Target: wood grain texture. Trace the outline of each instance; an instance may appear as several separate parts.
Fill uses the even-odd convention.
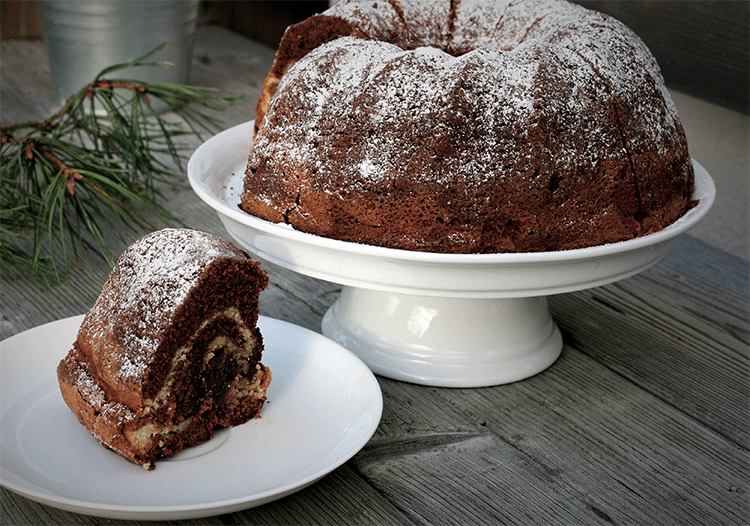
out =
[[[748,339],[748,290],[748,262],[729,256],[719,258],[701,242],[688,236],[682,236],[663,262],[635,277],[607,286],[550,298],[550,307],[555,320],[563,331],[566,342],[647,390],[746,448],[750,447],[750,419],[747,402],[750,398],[750,349]]]
[[[690,417],[578,351],[566,346],[562,356],[550,369],[524,382],[491,388],[456,390],[418,387],[389,380],[381,381],[387,407],[378,433],[354,461],[365,477],[420,521],[433,524],[453,515],[462,506],[458,521],[469,517],[469,523],[593,524],[607,522],[618,524],[740,524],[747,511],[748,451],[714,432],[705,430]],[[469,488],[458,492],[459,483],[450,483],[450,476],[458,477]],[[431,504],[425,506],[422,491],[430,491]],[[459,494],[466,500],[458,502],[450,496]]]

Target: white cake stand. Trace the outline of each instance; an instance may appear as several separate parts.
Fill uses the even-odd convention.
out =
[[[697,206],[663,231],[641,238],[603,246],[575,250],[539,253],[466,255],[425,253],[370,246],[319,237],[250,216],[238,208],[245,166],[252,141],[252,121],[222,132],[199,146],[188,163],[188,176],[194,191],[218,213],[228,232],[240,246],[257,256],[302,274],[344,285],[341,295],[324,316],[321,332],[353,351],[378,375],[431,386],[470,387],[497,385],[520,380],[541,372],[556,360],[562,349],[562,338],[548,311],[547,296],[606,284],[637,274],[657,262],[668,252],[675,237],[697,223],[711,207],[715,196],[714,182],[704,168],[695,161]]]

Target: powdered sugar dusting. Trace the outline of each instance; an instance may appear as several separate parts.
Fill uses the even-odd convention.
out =
[[[505,126],[529,121],[534,112],[534,89],[538,62],[528,60],[518,61],[516,56],[481,48],[456,58],[436,48],[425,47],[405,51],[394,45],[345,37],[320,47],[299,61],[284,77],[269,108],[269,115],[273,115],[273,133],[266,134],[262,127],[253,149],[280,167],[289,163],[303,163],[323,181],[328,171],[342,169],[324,153],[333,151],[341,138],[327,132],[342,121],[356,121],[358,127],[368,131],[368,139],[355,154],[363,159],[358,166],[359,174],[370,181],[391,171],[382,168],[383,163],[390,165],[406,162],[424,142],[417,136],[422,133],[432,135],[444,128],[460,127],[467,117],[481,126],[485,133],[475,134],[484,144],[466,151],[465,159],[450,168],[452,173],[457,168],[476,177],[483,177],[483,156],[496,155],[497,130]],[[393,134],[393,130],[402,130],[404,117],[414,123],[408,137]],[[417,176],[439,179],[453,175],[429,169]],[[288,101],[294,101],[294,111],[276,111]],[[467,115],[467,111],[482,113]]]
[[[346,20],[356,21],[358,29],[372,39],[400,43],[406,48],[429,46],[444,48],[449,35],[451,0],[408,1],[400,0],[342,0],[325,12],[325,14]],[[417,20],[422,23],[412,23]]]
[[[94,380],[90,375],[85,367],[81,366],[74,369],[74,377],[71,383],[76,386],[80,394],[97,413],[101,412],[106,402],[106,396],[102,388]]]
[[[245,258],[244,254],[234,246],[212,235],[196,231],[179,229],[165,229],[145,236],[131,245],[120,257],[101,294],[83,322],[79,338],[92,339],[93,345],[102,349],[102,362],[98,366],[107,368],[113,377],[132,382],[141,378],[160,342],[164,329],[172,323],[177,307],[181,305],[194,286],[208,262],[219,257]],[[107,357],[106,349],[112,349],[112,355]],[[123,327],[123,316],[129,323]],[[113,362],[111,356],[120,358]]]

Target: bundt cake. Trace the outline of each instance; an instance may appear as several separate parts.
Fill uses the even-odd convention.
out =
[[[345,1],[286,30],[256,109],[254,145],[249,153],[240,208],[252,215],[321,236],[400,249],[455,253],[499,253],[572,249],[620,241],[655,232],[675,221],[691,206],[693,171],[682,126],[655,59],[637,36],[617,20],[563,0],[385,0]]]
[[[173,455],[185,448],[210,440],[216,427],[239,425],[259,415],[272,372],[260,362],[263,349],[262,335],[256,325],[259,313],[258,294],[267,286],[268,277],[258,264],[233,245],[210,234],[184,229],[165,229],[145,236],[130,246],[119,258],[95,304],[85,316],[72,348],[56,369],[63,399],[83,425],[104,445],[134,463],[153,470],[156,458]]]

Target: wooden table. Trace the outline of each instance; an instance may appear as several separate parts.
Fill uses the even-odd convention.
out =
[[[381,424],[368,444],[350,461],[314,485],[279,501],[229,515],[189,521],[195,524],[702,524],[747,524],[750,496],[750,417],[750,364],[748,349],[748,261],[689,235],[682,235],[665,259],[641,274],[610,285],[549,298],[551,311],[564,336],[563,354],[547,371],[524,381],[495,387],[471,389],[431,388],[378,377],[385,403]],[[2,339],[47,322],[83,313],[93,304],[110,269],[100,258],[84,256],[68,285],[50,289],[23,275],[13,282],[2,276],[0,335]],[[192,79],[195,84],[244,89],[252,96],[221,115],[227,127],[251,119],[253,106],[274,52],[215,26],[199,29]],[[53,108],[44,46],[39,42],[2,42],[3,123],[47,115]],[[320,319],[339,291],[338,285],[308,278],[264,262],[272,283],[261,297],[261,313],[320,332]],[[110,520],[78,515],[42,505],[2,489],[2,524],[113,524]],[[187,187],[169,197],[170,208],[189,226],[229,237],[214,212]],[[127,245],[112,239],[115,254]]]

